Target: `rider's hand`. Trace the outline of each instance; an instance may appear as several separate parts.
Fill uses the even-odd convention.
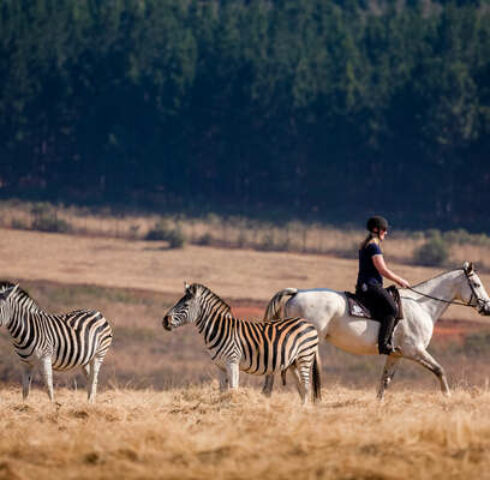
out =
[[[405,278],[400,277],[397,282],[402,288],[406,288],[410,287],[410,286],[409,282],[404,279]]]

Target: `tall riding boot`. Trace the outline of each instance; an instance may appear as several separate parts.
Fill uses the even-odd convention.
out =
[[[380,325],[378,340],[378,349],[380,354],[384,354],[388,355],[394,351],[394,348],[391,341],[393,331],[395,322],[395,316],[388,316],[383,319]]]

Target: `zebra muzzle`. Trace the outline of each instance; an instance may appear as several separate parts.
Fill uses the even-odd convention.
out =
[[[162,325],[165,330],[170,331],[172,330],[172,326],[170,322],[170,318],[167,314],[163,319],[162,321]]]

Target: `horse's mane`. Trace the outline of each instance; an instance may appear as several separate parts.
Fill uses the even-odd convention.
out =
[[[209,301],[213,300],[223,308],[226,312],[231,313],[231,307],[222,299],[216,294],[207,287],[201,284],[196,283],[191,286],[201,289],[200,290],[207,295],[207,299],[205,300]]]
[[[15,295],[20,301],[24,300],[26,305],[30,307],[30,308],[34,308],[41,311],[41,307],[37,303],[25,290],[18,286],[16,292],[15,290]],[[13,282],[3,280],[4,281],[0,281],[0,292],[6,291],[5,290],[16,286]]]
[[[462,268],[457,268],[455,269],[446,271],[436,275],[426,280],[420,282],[412,286],[412,288],[416,288],[422,286],[427,283],[442,276],[447,275],[447,274],[461,270],[464,271],[464,269]]]

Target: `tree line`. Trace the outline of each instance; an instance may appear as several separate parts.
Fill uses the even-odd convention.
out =
[[[345,223],[357,221],[372,212],[383,212],[401,226],[465,227],[482,231],[490,230],[490,216],[485,211],[490,199],[490,11],[488,1],[374,0],[3,0],[0,8],[0,195],[41,198],[65,202],[104,203],[155,208],[257,215],[267,214],[286,220],[296,217]]]

